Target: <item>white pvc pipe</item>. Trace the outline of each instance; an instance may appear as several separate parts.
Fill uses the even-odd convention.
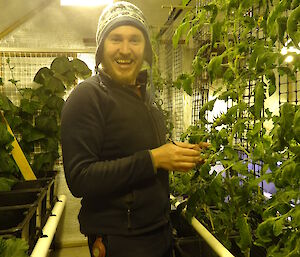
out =
[[[52,212],[42,230],[42,234],[43,236],[39,238],[31,254],[31,257],[47,257],[49,249],[55,233],[65,205],[67,199],[65,195],[58,195],[58,200],[52,210]]]
[[[193,217],[191,221],[191,224],[195,230],[199,233],[211,248],[221,257],[234,257],[228,250],[228,249],[223,246],[205,227],[194,217]]]
[[[198,233],[217,254],[221,257],[234,257],[229,251],[229,250],[222,245],[203,225],[194,217],[192,217],[191,222],[191,224],[193,227]],[[175,204],[176,209],[180,203],[180,202],[177,201]],[[171,199],[175,199],[175,197],[171,195],[170,197]],[[184,212],[183,210],[183,216],[184,214],[185,210]]]

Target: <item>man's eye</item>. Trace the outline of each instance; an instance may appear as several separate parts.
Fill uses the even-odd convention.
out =
[[[129,41],[135,44],[137,44],[141,42],[142,41],[138,38],[133,38]]]
[[[117,37],[113,37],[109,39],[113,42],[120,42],[121,40],[121,39]]]

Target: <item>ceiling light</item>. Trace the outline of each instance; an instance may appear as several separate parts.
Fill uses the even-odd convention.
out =
[[[64,6],[101,6],[113,3],[113,0],[61,0],[61,5]]]

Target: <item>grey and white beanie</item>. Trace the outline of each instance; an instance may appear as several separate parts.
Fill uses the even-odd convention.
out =
[[[132,4],[128,2],[124,1],[120,1],[112,4],[106,7],[103,11],[99,18],[96,36],[96,40],[97,46],[95,58],[96,64],[96,71],[102,60],[104,40],[111,30],[119,26],[126,25],[131,25],[136,27],[142,31],[144,35],[146,43],[145,50],[145,59],[151,67],[152,65],[152,50],[149,33],[148,26],[144,16],[142,12],[139,8]]]

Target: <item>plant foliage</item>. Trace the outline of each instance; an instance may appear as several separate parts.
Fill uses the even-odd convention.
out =
[[[209,29],[211,37],[201,43],[192,64],[193,69],[191,73],[183,77],[192,80],[207,73],[211,83],[222,85],[214,91],[214,99],[205,104],[200,111],[200,121],[191,127],[182,135],[182,139],[194,143],[209,141],[212,147],[201,153],[206,162],[187,174],[175,175],[171,178],[171,188],[175,194],[185,194],[189,196],[187,202],[187,217],[196,216],[223,243],[229,248],[236,243],[245,257],[250,255],[250,250],[255,244],[267,250],[267,257],[300,256],[299,211],[300,191],[300,147],[299,143],[300,107],[289,103],[281,105],[279,116],[271,112],[265,107],[265,100],[276,92],[277,74],[285,76],[290,80],[296,80],[295,74],[299,69],[299,55],[291,53],[295,60],[288,65],[285,61],[286,56],[281,54],[281,45],[293,46],[299,49],[299,1],[285,0],[278,1],[230,0],[227,1],[212,1],[208,4],[186,12],[185,16],[174,35],[173,42],[175,46],[183,36],[187,42],[196,39],[203,28]],[[226,101],[228,108],[227,112],[208,119],[208,115],[219,101]],[[270,200],[264,196],[261,187],[263,181],[276,184],[276,192]],[[252,103],[243,97],[251,85]],[[267,128],[266,123],[273,123],[273,129]],[[184,187],[180,180],[187,181]]]
[[[12,129],[15,135],[18,135],[19,143],[28,161],[31,165],[34,172],[37,176],[41,173],[53,170],[54,165],[59,156],[60,128],[60,115],[64,100],[63,98],[67,90],[76,84],[78,78],[84,79],[90,76],[91,72],[85,63],[77,58],[70,61],[67,57],[58,57],[53,60],[50,68],[44,67],[38,70],[34,78],[35,88],[30,88],[18,89],[18,82],[14,79],[9,81],[15,85],[20,93],[21,97],[19,106],[15,106],[3,93],[0,93],[0,108]],[[0,190],[7,189],[10,184],[9,179],[15,178],[20,179],[20,173],[11,155],[12,146],[11,148],[12,137],[4,124],[0,122],[0,154],[1,158],[0,175],[1,179]],[[13,77],[13,67],[9,66],[11,70]],[[4,83],[1,78],[1,85]],[[10,63],[8,59],[7,63]]]
[[[0,256],[3,257],[29,257],[28,252],[28,245],[24,240],[15,238],[3,239],[5,238],[0,237]]]

